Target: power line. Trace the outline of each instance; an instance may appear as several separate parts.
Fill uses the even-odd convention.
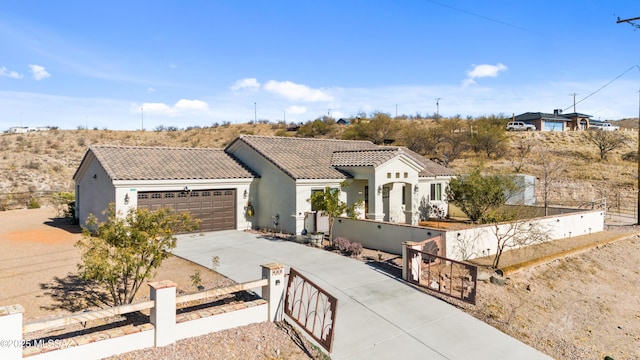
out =
[[[636,64],[626,70],[615,78],[599,88],[580,100],[576,102],[574,97],[574,104],[564,109],[563,108],[563,112],[569,109],[582,102],[603,89],[620,78],[628,72],[633,69],[636,68],[640,71],[640,65]]]
[[[539,35],[543,35],[542,33],[526,28],[499,20],[482,15],[475,13],[446,4],[437,1],[431,0],[427,0],[428,2],[447,8],[463,13],[479,18],[492,22],[510,27],[528,32],[534,33]]]

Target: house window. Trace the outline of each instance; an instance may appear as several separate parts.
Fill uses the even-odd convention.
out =
[[[179,193],[178,194],[178,198],[185,198],[187,197],[187,193],[185,192],[181,192]]]
[[[406,205],[406,186],[403,186],[402,189],[402,205]]]
[[[149,198],[148,194],[144,193],[138,193],[138,199],[147,199]]]
[[[175,194],[173,193],[165,193],[164,196],[166,198],[174,198],[175,196]]]
[[[400,173],[398,172],[396,172],[395,175],[396,178],[400,178]]]
[[[324,190],[314,189],[316,190],[311,190],[311,191],[312,198],[315,193],[320,193],[324,192]],[[318,211],[321,210],[317,208],[313,202],[311,202],[311,210],[314,211]]]
[[[404,178],[408,178],[408,173],[406,172],[404,172]]]
[[[442,200],[442,185],[441,183],[437,183],[435,184],[431,184],[431,192],[430,196],[431,200],[440,201]]]
[[[391,172],[387,173],[387,178],[390,179],[391,177],[391,173],[389,173]]]
[[[153,199],[158,199],[162,198],[162,193],[153,193],[151,197]]]

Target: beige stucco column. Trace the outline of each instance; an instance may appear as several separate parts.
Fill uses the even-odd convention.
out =
[[[10,360],[23,359],[23,334],[22,332],[24,308],[20,305],[12,305],[0,307],[0,341],[2,341],[0,348],[0,358]]]
[[[155,301],[155,305],[151,310],[150,322],[154,325],[155,331],[155,347],[168,345],[175,342],[176,314],[176,290],[177,284],[168,280],[163,281],[150,282],[150,299]]]
[[[262,298],[268,302],[269,313],[268,316],[268,321],[278,321],[282,320],[282,312],[284,304],[285,279],[284,266],[277,263],[271,263],[269,264],[261,265],[262,269],[262,278],[267,279],[268,284],[262,287]]]
[[[383,208],[383,192],[382,190],[383,186],[381,182],[373,181],[369,181],[369,191],[368,195],[369,203],[369,211],[366,215],[367,219],[378,221],[383,221],[385,216]],[[377,190],[380,188],[380,191]]]
[[[407,241],[402,243],[402,276],[404,280],[409,281],[409,277],[411,277],[412,281],[419,282],[421,269],[422,259],[422,254],[419,254],[410,259],[408,255],[407,248],[410,248],[416,250],[423,250],[423,244],[411,241]],[[409,260],[411,263],[412,272],[410,274],[408,271],[408,265]]]

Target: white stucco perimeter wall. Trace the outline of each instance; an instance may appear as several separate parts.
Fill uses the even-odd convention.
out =
[[[462,260],[485,256],[494,255],[497,251],[497,239],[495,233],[495,225],[482,225],[474,228],[462,230],[450,230],[445,233],[446,252],[448,257],[457,260]],[[576,236],[586,235],[604,230],[604,220],[605,218],[603,210],[595,210],[526,220],[521,223],[532,224],[538,224],[540,229],[544,229],[548,236],[548,240],[554,240]],[[501,232],[505,232],[509,224],[500,224],[499,228]]]
[[[399,255],[402,254],[402,243],[406,241],[412,241],[419,242],[441,234],[444,232],[428,228],[394,223],[383,222],[370,220],[354,220],[347,218],[338,218],[334,223],[334,238],[339,236],[347,239],[351,242],[359,242],[365,248],[391,253]]]

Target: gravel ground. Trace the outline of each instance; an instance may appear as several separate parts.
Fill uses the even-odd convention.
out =
[[[507,285],[501,286],[485,282],[478,282],[477,306],[460,303],[456,304],[477,318],[557,359],[603,359],[606,355],[616,359],[640,359],[640,353],[640,258],[640,237],[635,234],[623,239],[541,265],[528,268],[508,275]],[[625,232],[630,230],[626,228],[609,231]]]
[[[30,209],[0,212],[0,245],[4,249],[0,254],[0,306],[18,304],[25,308],[25,322],[56,317],[95,306],[87,301],[84,287],[77,284],[75,275],[80,254],[73,244],[80,238],[79,229],[59,220],[53,208]],[[125,359],[298,359],[322,358],[322,354],[287,325],[264,322],[181,341],[173,345],[124,354],[116,358]],[[170,279],[178,284],[178,293],[195,291],[191,278],[196,270],[200,271],[203,286],[208,289],[233,284],[231,280],[210,270],[176,257],[171,257],[164,262],[154,279],[159,280]],[[26,334],[25,339],[54,337],[61,332],[55,330]],[[138,302],[148,299],[148,290],[143,287],[136,298]],[[82,331],[80,324],[65,328],[69,331]],[[90,326],[103,327],[106,323],[99,321]]]
[[[290,359],[294,360],[305,359],[319,359],[323,357],[322,353],[312,346],[298,333],[285,323],[279,323],[263,322],[178,341],[174,344],[163,347],[140,350],[116,356],[108,359],[130,360],[183,359],[183,360],[200,359]]]

